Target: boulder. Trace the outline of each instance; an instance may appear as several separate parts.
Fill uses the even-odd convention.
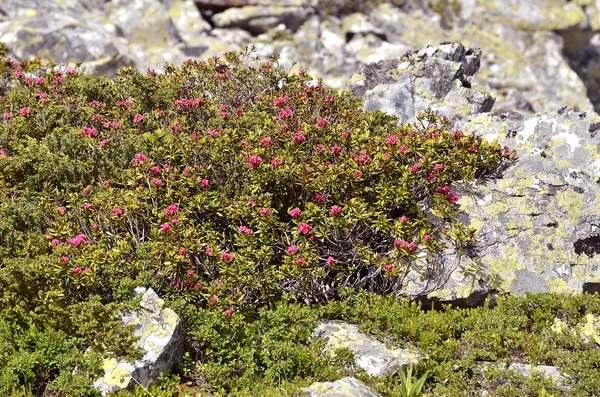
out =
[[[151,289],[146,289],[138,286],[135,290],[136,295],[142,295],[139,312],[122,313],[122,322],[126,325],[135,325],[133,335],[139,337],[137,344],[143,351],[143,357],[132,364],[124,360],[109,359],[104,361],[103,366],[105,374],[102,378],[94,382],[94,387],[100,391],[103,396],[113,392],[130,388],[137,384],[147,387],[157,381],[160,374],[173,368],[181,359],[183,352],[183,341],[179,317],[175,312],[168,308],[164,308],[164,301]]]
[[[381,397],[381,395],[375,392],[367,385],[353,377],[346,377],[333,382],[317,382],[306,388],[301,389],[303,393],[307,394],[311,397]]]
[[[364,370],[368,374],[372,376],[382,377],[387,375],[396,373],[398,370],[407,366],[417,364],[421,357],[416,353],[409,350],[401,349],[393,349],[386,347],[386,345],[360,332],[357,325],[339,321],[328,321],[320,324],[313,332],[311,338],[323,338],[327,343],[323,353],[332,353],[339,348],[348,348],[355,352],[355,365]]]
[[[471,85],[470,80],[479,67],[481,54],[480,49],[467,49],[458,42],[427,48],[417,52],[413,52],[399,59],[378,62],[365,65],[350,79],[348,89],[365,100],[365,110],[369,111],[377,109],[396,115],[404,122],[412,123],[416,121],[416,115],[429,108],[451,119],[462,117],[491,110],[494,100],[491,95],[483,90]]]
[[[514,363],[506,364],[491,362],[480,362],[477,367],[476,376],[479,382],[485,385],[488,381],[486,376],[486,372],[493,369],[499,369],[503,371],[512,371],[525,377],[533,376],[537,374],[554,381],[557,389],[564,392],[570,389],[568,382],[569,378],[561,372],[560,368],[553,366],[539,365],[535,365],[520,363]]]

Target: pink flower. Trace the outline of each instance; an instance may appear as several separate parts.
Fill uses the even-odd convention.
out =
[[[438,172],[442,170],[443,170],[444,167],[443,164],[438,164],[440,163],[436,164],[435,164],[434,168],[434,172]]]
[[[122,216],[123,215],[125,211],[121,208],[116,208],[111,211],[111,215],[114,217],[118,216]]]
[[[302,265],[306,264],[306,261],[302,258],[297,258],[295,261],[296,264],[298,265]]]
[[[239,231],[244,234],[246,235],[250,235],[252,232],[252,230],[251,229],[243,225],[239,227]]]
[[[205,249],[205,253],[210,256],[211,255],[213,255],[213,251],[212,248],[208,247]]]
[[[401,224],[402,223],[406,223],[407,222],[407,218],[406,216],[402,216],[400,219]]]
[[[264,217],[270,214],[271,213],[271,209],[269,208],[261,208],[259,212],[260,216]]]
[[[320,194],[316,193],[318,194],[315,194],[315,200],[321,202],[325,202],[326,200],[324,196],[325,195]]]
[[[451,203],[455,203],[459,200],[459,196],[457,194],[453,193],[449,193],[447,197],[448,197],[448,199]]]
[[[79,275],[82,271],[83,270],[79,267],[75,267],[77,268],[73,268],[72,271],[71,269],[72,273]]]
[[[427,234],[428,235],[424,235],[423,238],[425,241],[430,241],[431,239],[431,235]]]
[[[19,112],[21,115],[22,116],[26,116],[30,114],[31,113],[31,109],[29,108],[21,108],[19,111]]]
[[[209,181],[208,179],[202,179],[200,182],[200,184],[202,187],[206,188],[208,187],[210,182]]]
[[[87,266],[84,270],[85,273],[87,273],[91,272],[91,269],[88,267]]]
[[[51,245],[54,246],[55,246],[59,245],[60,241],[58,239],[54,239],[51,241]]]
[[[342,210],[342,208],[341,207],[336,205],[331,208],[330,213],[333,216],[335,216],[339,214]]]
[[[426,178],[426,181],[429,182],[430,182],[436,179],[436,175],[432,172],[431,173],[430,172]]]
[[[84,195],[89,195],[89,194],[91,190],[92,189],[88,186],[84,188],[82,192],[83,192]]]
[[[38,84],[43,84],[45,82],[45,78],[43,77],[39,77],[34,81]]]
[[[5,155],[5,151],[4,150],[0,150],[0,157],[4,156]]]
[[[94,138],[98,135],[98,132],[96,128],[85,127],[80,130],[82,136],[88,136]]]
[[[396,135],[389,135],[386,141],[386,144],[393,147],[394,146],[400,141]]]
[[[158,179],[153,179],[152,182],[155,186],[159,186],[163,183],[162,180]]]
[[[449,187],[447,186],[439,186],[436,188],[436,192],[438,193],[447,194],[449,191]]]
[[[326,261],[327,264],[330,265],[334,264],[335,263],[335,259],[331,256],[329,256]]]
[[[134,123],[138,123],[142,121],[145,117],[138,113],[134,117]]]
[[[309,224],[303,223],[299,225],[298,228],[299,233],[303,234],[304,235],[308,234],[312,229],[312,228]]]
[[[283,163],[280,159],[276,158],[274,158],[271,163],[271,166],[275,168],[276,168],[282,165]]]
[[[406,146],[402,146],[399,148],[399,152],[401,153],[405,153],[410,149]]]
[[[412,251],[416,250],[416,244],[414,243],[410,243],[408,244],[408,248],[411,252]]]
[[[298,251],[298,247],[295,245],[290,245],[286,250],[288,254],[293,255]]]
[[[291,210],[290,210],[289,214],[294,218],[296,218],[300,216],[302,212],[299,208],[295,208]]]
[[[98,227],[99,226],[95,223],[92,223],[91,225],[92,229],[96,230]]]
[[[287,108],[286,109],[282,109],[279,113],[279,119],[283,119],[289,117],[290,117],[293,115],[293,111],[291,109]]]
[[[61,259],[60,259],[63,264],[67,264],[69,262],[69,258],[66,256],[65,255],[61,256]]]
[[[410,167],[410,172],[415,173],[417,173],[419,170],[418,166],[416,165]]]
[[[163,223],[161,226],[162,231],[165,233],[169,232],[171,228],[171,226],[167,223]]]
[[[60,206],[56,208],[57,210],[61,215],[64,214],[64,213],[66,209],[64,206]]]
[[[89,209],[93,208],[93,203],[85,203],[83,207],[85,208],[83,209],[89,210]]]
[[[19,79],[25,76],[25,73],[19,70],[15,70],[15,74],[14,72],[15,78]]]
[[[322,153],[326,151],[326,147],[321,144],[318,144],[315,149],[318,153]]]
[[[60,76],[56,77],[53,81],[53,83],[59,85],[63,83],[64,81],[64,79]]]
[[[399,239],[396,239],[394,242],[394,246],[397,248],[402,247],[403,243],[403,241]]]
[[[187,276],[189,277],[193,277],[195,273],[193,269],[189,269],[187,272]]]
[[[354,178],[358,179],[359,178],[361,177],[361,173],[359,171],[355,171],[353,174]]]
[[[150,168],[150,173],[154,175],[156,175],[160,173],[161,171],[160,167],[156,166],[154,166]]]
[[[140,163],[146,161],[148,159],[147,156],[141,153],[137,153],[139,154],[136,154],[134,160],[136,163]]]
[[[82,244],[87,238],[85,234],[80,234],[75,237],[71,238],[68,239],[68,244],[74,246],[78,246]]]
[[[185,248],[181,247],[178,252],[180,256],[181,254],[182,256],[186,254],[186,252]],[[193,269],[192,271],[192,276],[193,274]],[[188,274],[189,276],[189,272],[188,270]]]
[[[384,153],[384,154],[387,159],[391,159],[393,157],[391,153],[388,152]]]
[[[110,186],[110,181],[108,180],[103,180],[103,185],[106,186]]]
[[[327,120],[325,118],[321,118],[316,122],[316,126],[319,128],[323,128],[327,123]]]
[[[471,146],[470,148],[469,146],[469,152],[474,153],[478,152],[477,151],[477,148],[475,146]]]
[[[175,218],[174,218],[170,221],[174,226],[178,226],[180,222],[179,219]]]
[[[249,163],[249,168],[252,169],[256,166],[260,165],[263,161],[262,158],[256,155],[252,155],[254,156],[250,156]]]
[[[211,304],[216,304],[218,300],[216,296],[213,295],[209,300]]]
[[[13,113],[9,112],[5,112],[3,115],[4,119],[11,119],[13,115]]]
[[[172,204],[167,207],[167,208],[163,210],[163,214],[168,215],[172,215],[178,212],[178,208],[176,205]]]
[[[96,100],[90,102],[89,101],[88,106],[93,107],[97,107],[101,105],[101,102],[100,102]]]
[[[259,144],[263,147],[267,147],[271,145],[272,143],[272,141],[270,137],[264,137],[266,138],[262,138]]]
[[[392,264],[386,264],[385,266],[385,270],[388,272],[390,272],[396,267]]]
[[[286,102],[286,98],[284,97],[280,97],[272,102],[274,106],[279,106],[285,104]]]
[[[220,113],[222,114],[221,115],[222,119],[226,119],[231,115],[228,112],[224,111]]]
[[[223,252],[221,255],[221,260],[225,262],[227,262],[233,259],[234,257],[234,255],[226,252]]]
[[[338,154],[341,152],[341,147],[337,146],[339,145],[334,145],[331,149],[333,154],[337,155]]]
[[[294,143],[300,143],[305,142],[306,138],[302,133],[297,133],[297,134],[293,136],[292,141]]]
[[[232,317],[233,313],[234,312],[230,309],[228,309],[224,311],[224,314],[228,317]]]
[[[201,288],[202,286],[203,285],[199,282],[196,282],[196,284],[194,286],[195,289],[197,290]]]
[[[251,205],[255,205],[256,203],[256,202],[253,198],[249,198],[247,201],[247,203]]]

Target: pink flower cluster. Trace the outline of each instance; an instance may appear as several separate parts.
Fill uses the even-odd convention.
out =
[[[234,255],[226,252],[223,252],[221,255],[221,260],[225,262],[227,262],[233,259],[234,257]]]
[[[291,255],[293,255],[298,251],[298,247],[295,245],[291,245],[287,248],[286,252]]]
[[[175,103],[177,110],[181,110],[183,108],[188,108],[192,107],[197,108],[203,103],[205,102],[204,100],[200,98],[194,99],[189,99],[186,98],[175,101]]]
[[[244,234],[246,235],[250,235],[252,232],[252,230],[251,229],[243,225],[239,227],[239,231]]]
[[[272,139],[269,137],[265,137],[260,140],[259,145],[263,147],[267,147],[271,145],[272,143]]]
[[[250,156],[249,161],[249,168],[252,169],[257,166],[261,164],[263,161],[261,157],[256,155],[252,155],[254,156]]]
[[[269,208],[261,208],[259,211],[260,216],[264,217],[271,214],[271,209]]]
[[[279,106],[285,104],[286,102],[286,98],[284,97],[280,97],[272,102],[274,106]]]
[[[275,168],[279,167],[279,166],[283,165],[283,162],[278,158],[274,158],[271,163],[271,166]]]
[[[405,248],[411,251],[417,250],[416,249],[416,244],[411,242],[411,243],[397,239],[396,241],[395,239],[394,246],[397,248]]]
[[[342,212],[342,208],[339,206],[336,205],[332,207],[330,211],[330,215],[335,216]]]
[[[386,141],[386,144],[390,146],[394,147],[399,141],[398,137],[395,135],[389,135]]]
[[[309,224],[303,223],[298,226],[298,232],[301,234],[305,235],[309,233],[312,229],[312,228]]]
[[[167,207],[167,208],[163,210],[163,214],[168,216],[169,215],[177,214],[178,208],[176,205],[172,204]]]
[[[148,159],[147,156],[141,153],[139,153],[135,155],[134,161],[137,163],[141,163],[147,160]]]
[[[121,208],[120,207],[112,209],[111,214],[114,217],[116,217],[124,215],[125,211]]]
[[[306,138],[302,133],[297,133],[297,134],[293,136],[292,141],[294,143],[300,143],[305,142]]]
[[[358,155],[355,159],[356,162],[361,165],[365,165],[369,163],[371,161],[371,157],[365,154]]]
[[[293,217],[291,218],[296,218],[300,216],[302,212],[299,208],[295,208],[291,210],[290,210],[289,214]]]
[[[279,119],[282,119],[290,117],[293,115],[293,111],[291,109],[287,108],[286,109],[282,109],[279,113]]]
[[[145,119],[145,117],[139,113],[134,116],[134,123],[138,123]]]
[[[84,136],[88,136],[94,138],[98,135],[98,132],[96,128],[86,127],[85,127],[81,129],[81,135]]]
[[[108,121],[102,124],[104,128],[108,128],[112,127],[116,129],[119,129],[121,125],[119,122],[115,121]]]
[[[80,234],[75,237],[71,238],[68,239],[68,244],[72,246],[79,246],[87,240],[87,238],[85,234]]]

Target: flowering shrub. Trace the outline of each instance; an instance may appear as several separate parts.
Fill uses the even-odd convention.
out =
[[[72,69],[50,68],[4,60],[1,74],[13,87],[0,101],[0,113],[13,115],[0,122],[0,184],[5,202],[10,195],[29,205],[38,223],[13,221],[13,235],[2,234],[5,261],[35,257],[40,299],[74,302],[93,294],[112,296],[116,280],[143,278],[165,294],[184,295],[203,306],[215,295],[224,309],[237,310],[249,303],[261,303],[287,290],[310,301],[334,298],[337,286],[365,287],[384,293],[400,292],[404,275],[420,261],[428,262],[449,240],[464,246],[467,234],[455,220],[458,210],[455,183],[492,175],[505,160],[514,158],[514,154],[473,134],[444,130],[435,114],[423,114],[418,125],[397,126],[397,119],[379,112],[362,113],[360,101],[349,94],[338,95],[313,82],[305,72],[290,76],[270,62],[261,63],[248,52],[200,61],[188,61],[180,68],[171,66],[161,75],[124,69],[111,81]]]
[[[184,300],[204,309],[214,307],[225,321],[235,321],[236,315],[247,307],[272,302],[285,292],[310,302],[334,299],[340,287],[366,288],[384,294],[401,293],[407,271],[426,269],[446,244],[467,245],[472,232],[456,222],[458,211],[456,183],[492,176],[504,162],[516,159],[514,153],[471,133],[445,130],[439,117],[426,112],[416,125],[398,125],[398,119],[380,112],[364,113],[359,99],[347,93],[337,94],[314,82],[304,71],[291,75],[276,68],[276,58],[262,63],[249,51],[198,61],[189,61],[180,67],[167,65],[165,74],[122,69],[114,80],[86,74],[80,70],[51,67],[39,60],[17,63],[7,58],[0,61],[0,115],[0,277],[0,313],[18,322],[36,321],[63,329],[79,325],[63,320],[71,308],[97,298],[105,302],[124,301],[136,285],[150,285],[167,298]],[[37,320],[27,319],[26,312],[37,312]]]

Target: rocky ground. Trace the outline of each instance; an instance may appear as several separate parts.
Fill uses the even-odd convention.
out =
[[[518,0],[495,2],[477,0],[435,1],[395,1],[396,6],[386,3],[373,8],[362,7],[363,13],[329,15],[325,6],[338,3],[324,0],[105,0],[5,0],[0,3],[0,41],[7,43],[15,57],[21,59],[39,55],[52,58],[60,64],[81,61],[90,69],[111,75],[120,67],[131,65],[141,69],[161,69],[165,62],[180,63],[189,58],[205,58],[247,45],[255,45],[263,58],[279,52],[282,66],[290,67],[293,60],[334,88],[345,88],[348,79],[362,64],[385,59],[394,59],[407,52],[448,41],[459,42],[468,47],[482,47],[481,71],[473,81],[497,98],[494,111],[522,110],[531,112],[554,111],[564,106],[575,107],[585,111],[600,107],[599,81],[600,67],[599,4],[591,1],[541,0],[532,1]],[[344,10],[339,6],[332,11]]]

